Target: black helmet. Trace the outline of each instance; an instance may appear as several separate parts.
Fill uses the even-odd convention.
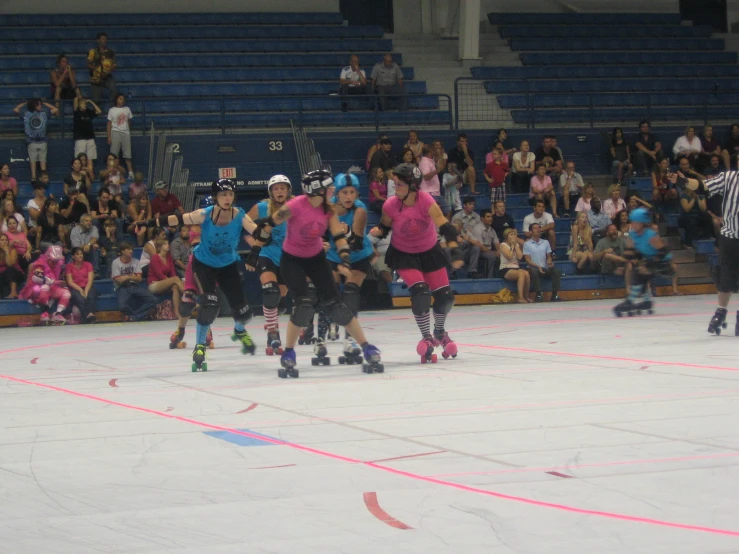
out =
[[[407,163],[402,163],[394,168],[393,173],[396,176],[405,183],[409,185],[410,190],[417,190],[422,180],[422,175],[420,169],[413,164]]]
[[[304,193],[308,196],[324,196],[327,189],[334,184],[331,172],[323,169],[307,172],[302,179],[302,188]]]
[[[236,184],[233,180],[229,179],[220,179],[213,182],[211,188],[213,197],[215,198],[219,192],[227,191],[231,191],[236,192]]]

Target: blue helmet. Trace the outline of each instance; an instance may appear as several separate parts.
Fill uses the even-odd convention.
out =
[[[652,223],[652,218],[649,212],[646,208],[636,208],[630,212],[629,217],[629,221],[648,225]]]
[[[338,175],[334,181],[335,191],[331,202],[338,203],[338,194],[341,189],[348,187],[354,187],[359,192],[360,183],[358,178],[355,174],[351,173],[343,173]]]

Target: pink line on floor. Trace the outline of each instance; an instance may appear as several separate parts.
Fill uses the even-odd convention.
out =
[[[719,528],[686,524],[611,512],[581,508],[506,494],[416,474],[371,462],[367,462],[314,448],[236,429],[210,424],[204,422],[151,409],[110,400],[100,397],[42,383],[35,382],[4,375],[0,375],[1,379],[71,395],[77,397],[165,418],[207,429],[222,431],[263,441],[334,460],[373,468],[394,475],[458,490],[543,508],[547,508],[560,511],[624,521],[735,537],[739,537],[739,531]]]

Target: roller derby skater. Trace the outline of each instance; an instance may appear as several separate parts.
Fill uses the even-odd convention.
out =
[[[192,313],[197,306],[197,288],[192,268],[193,258],[191,254],[186,267],[184,285],[185,290],[182,296],[180,306],[180,319],[177,329],[170,338],[170,349],[186,348],[186,342],[184,342],[185,330]],[[207,348],[211,349],[215,348],[212,333],[210,327],[207,328],[206,343]],[[198,228],[196,245],[200,243],[200,230]]]
[[[410,292],[412,312],[423,338],[416,347],[422,363],[437,362],[435,348],[441,345],[443,358],[456,357],[458,348],[445,330],[445,321],[454,304],[454,295],[450,288],[447,270],[448,261],[437,239],[436,228],[444,236],[451,255],[452,267],[457,269],[463,265],[463,257],[458,247],[456,228],[448,222],[435,200],[429,193],[418,189],[423,176],[415,165],[403,163],[394,168],[396,187],[396,194],[384,203],[381,223],[371,231],[374,236],[384,238],[392,231],[391,241],[387,251],[385,261],[388,266],[396,271],[407,285]],[[430,320],[432,297],[433,301],[434,328],[432,335]],[[429,179],[437,176],[427,175]]]
[[[624,256],[633,266],[628,294],[626,299],[614,308],[614,312],[617,317],[621,317],[625,314],[629,316],[653,313],[653,305],[651,291],[651,282],[654,276],[671,276],[673,272],[671,263],[672,257],[667,248],[657,233],[651,228],[652,218],[650,213],[644,208],[638,208],[631,211],[630,216],[631,229],[626,244]]]
[[[29,265],[27,272],[27,282],[19,294],[19,298],[44,309],[40,319],[42,325],[63,325],[67,322],[63,315],[71,299],[71,294],[62,277],[62,269],[64,265],[64,257],[62,247],[57,245],[52,245],[34,262]],[[56,300],[56,310],[52,308]]]
[[[254,235],[260,247],[269,239],[272,229],[289,220],[280,267],[281,276],[294,297],[294,307],[288,324],[284,351],[281,357],[282,368],[277,375],[282,378],[298,376],[294,348],[301,330],[312,324],[315,308],[314,302],[308,293],[308,278],[313,283],[320,302],[335,323],[347,328],[349,332],[362,346],[367,366],[373,371],[382,369],[379,351],[367,342],[361,327],[351,310],[341,301],[323,246],[323,236],[328,228],[338,249],[341,262],[337,270],[345,277],[351,277],[349,246],[329,198],[329,190],[334,185],[330,171],[318,170],[307,173],[302,180],[303,195],[290,200],[279,210],[267,219],[258,221],[258,230]]]
[[[276,354],[280,356],[283,352],[279,329],[279,309],[280,303],[287,293],[287,289],[280,276],[280,263],[287,224],[284,223],[273,229],[269,243],[262,247],[257,246],[253,236],[246,236],[247,243],[252,247],[246,262],[246,268],[250,271],[258,271],[260,282],[262,286],[262,301],[265,324],[264,328],[267,333],[267,345],[264,353],[270,356]],[[268,182],[268,193],[269,199],[264,200],[253,206],[248,215],[253,219],[267,219],[284,206],[285,202],[292,199],[291,183],[288,177],[281,175],[274,175]]]
[[[253,234],[257,226],[242,209],[233,206],[236,186],[232,180],[222,179],[212,183],[212,194],[215,204],[186,214],[175,214],[146,221],[146,226],[202,225],[201,241],[195,248],[193,254],[193,272],[200,299],[196,330],[196,344],[193,354],[192,370],[197,371],[204,368],[209,327],[218,316],[220,308],[218,297],[215,292],[218,282],[233,311],[234,329],[232,340],[240,342],[242,353],[254,354],[255,346],[244,325],[252,318],[252,312],[244,296],[239,270],[240,258],[237,251],[242,229]]]

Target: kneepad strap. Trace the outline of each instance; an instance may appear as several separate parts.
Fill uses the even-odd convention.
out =
[[[454,305],[455,299],[454,294],[449,286],[445,286],[439,289],[438,289],[433,292],[434,302],[434,306],[433,308],[435,313],[439,313],[448,314]]]
[[[315,312],[314,303],[312,299],[308,297],[301,297],[296,300],[293,309],[290,319],[291,322],[295,325],[302,328],[313,324],[313,317]]]
[[[233,316],[234,321],[241,324],[245,324],[253,317],[253,313],[248,303],[245,304],[237,308],[234,313]]]
[[[348,283],[344,286],[344,290],[342,296],[343,303],[351,310],[355,317],[360,310],[360,287],[354,283]]]
[[[273,281],[262,285],[262,304],[264,308],[271,309],[277,308],[279,304],[281,296],[279,287],[276,282]]]
[[[354,315],[349,307],[343,302],[334,300],[326,303],[326,310],[335,323],[341,326],[345,326],[349,324],[354,317]]]
[[[198,312],[197,319],[197,323],[204,325],[211,325],[218,316],[220,310],[220,306],[217,294],[205,294],[202,298]]]
[[[417,283],[410,287],[410,292],[412,308],[412,313],[419,316],[428,313],[431,307],[431,295],[427,283],[420,282],[422,283]]]

